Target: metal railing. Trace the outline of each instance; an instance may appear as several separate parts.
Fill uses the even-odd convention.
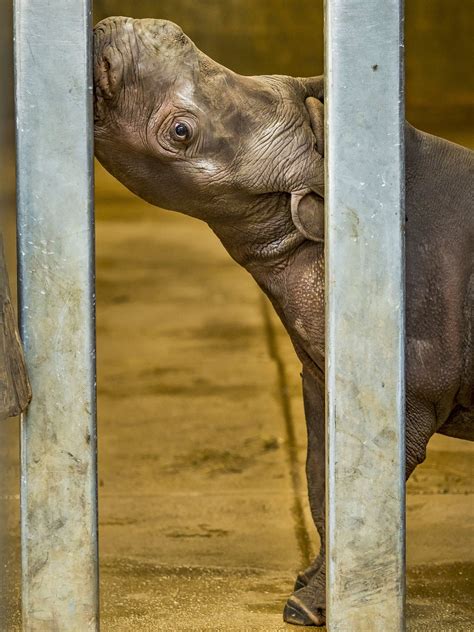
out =
[[[404,245],[404,120],[403,75],[403,6],[401,0],[326,0],[325,8],[326,248],[326,299],[327,475],[326,479],[327,547],[327,593],[328,627],[331,632],[398,632],[404,628]]]
[[[25,630],[37,632],[55,630],[81,632],[98,629],[95,359],[93,217],[93,134],[91,44],[91,8],[89,0],[63,0],[57,3],[38,0],[16,0],[14,9],[16,110],[17,132],[17,198],[20,326],[34,397],[21,426],[21,469],[22,592],[23,626]]]
[[[327,589],[328,625],[330,632],[398,632],[404,628],[404,262],[403,251],[404,191],[402,2],[398,0],[326,0],[326,259],[327,333],[326,356],[327,402]],[[22,421],[22,557],[23,627],[27,631],[57,630],[82,632],[98,629],[93,221],[91,29],[89,0],[73,0],[47,4],[42,0],[15,0],[18,227],[21,330],[35,398]]]

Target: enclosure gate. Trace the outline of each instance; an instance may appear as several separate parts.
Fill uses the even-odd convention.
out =
[[[327,175],[326,180],[326,241],[327,517],[328,533],[327,574],[328,627],[331,632],[398,632],[404,629],[404,416],[403,139],[402,0],[325,0],[326,81],[325,98]],[[29,632],[98,630],[98,606],[94,308],[91,29],[90,0],[15,0],[15,39],[19,285],[21,331],[34,394],[32,404],[22,420],[22,561],[23,629]]]

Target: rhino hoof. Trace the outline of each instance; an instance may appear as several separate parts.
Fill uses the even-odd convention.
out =
[[[285,606],[283,614],[283,618],[286,623],[303,626],[321,626],[325,625],[325,616],[322,610],[318,608],[314,613],[309,610],[297,597],[293,596],[288,599],[288,600]]]

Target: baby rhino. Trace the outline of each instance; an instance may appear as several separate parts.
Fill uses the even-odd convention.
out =
[[[136,194],[155,205],[202,218],[217,235],[231,256],[248,271],[270,299],[289,334],[303,367],[303,390],[308,433],[307,477],[312,515],[321,540],[321,551],[311,566],[299,575],[283,614],[286,621],[301,625],[323,625],[325,620],[324,429],[324,343],[323,104],[323,77],[297,78],[282,76],[243,77],[204,56],[176,24],[161,20],[112,17],[97,24],[94,34],[96,155],[105,168]],[[406,476],[424,459],[427,442],[436,431],[465,439],[474,439],[474,217],[472,184],[474,160],[469,150],[419,131],[406,124],[406,256],[407,326]]]

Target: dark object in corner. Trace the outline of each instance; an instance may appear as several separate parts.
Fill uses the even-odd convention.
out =
[[[0,420],[17,415],[25,410],[31,399],[31,389],[26,368],[14,310],[12,306],[2,240],[0,235]]]

